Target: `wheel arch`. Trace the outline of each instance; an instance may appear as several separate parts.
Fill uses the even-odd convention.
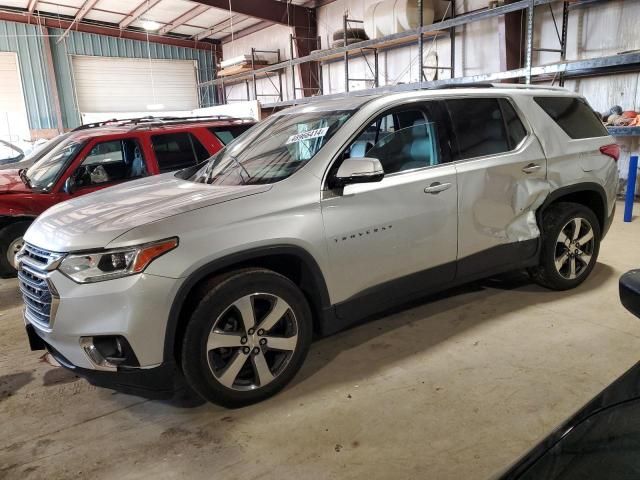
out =
[[[178,290],[170,310],[164,341],[164,362],[173,362],[179,358],[180,340],[183,335],[191,313],[204,292],[203,288],[209,280],[215,276],[235,270],[249,267],[266,268],[281,274],[293,281],[302,291],[309,302],[313,314],[314,330],[320,331],[324,311],[330,307],[330,300],[325,280],[319,265],[311,254],[301,247],[290,245],[275,245],[277,246],[262,247],[239,252],[216,260],[201,267],[188,276]]]
[[[31,223],[37,218],[34,216],[22,215],[18,216],[6,215],[0,215],[0,230],[12,224],[22,222],[27,222]]]
[[[546,209],[552,205],[559,202],[571,202],[581,204],[592,210],[596,216],[598,220],[602,236],[606,233],[607,225],[607,197],[604,188],[599,184],[592,182],[582,183],[559,188],[551,192],[541,207],[538,209],[537,214],[538,225],[543,226],[542,221],[542,217]]]

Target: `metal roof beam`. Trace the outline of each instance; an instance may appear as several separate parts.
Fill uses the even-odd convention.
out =
[[[113,27],[91,23],[81,23],[74,26],[74,30],[82,32],[140,41],[146,42],[148,40],[155,43],[210,51],[211,50],[217,50],[218,40],[212,39],[205,42],[197,42],[190,40],[180,38],[163,36],[158,35],[154,32],[144,32],[128,30],[121,30],[115,26]],[[38,21],[40,25],[56,29],[68,28],[72,25],[71,18],[65,19],[44,15],[40,15]],[[0,10],[0,21],[24,23],[28,24],[31,17],[26,12],[10,12]]]
[[[216,33],[222,32],[225,28],[229,28],[232,24],[232,20],[236,19],[238,15],[234,15],[231,19],[226,19],[206,29],[191,37],[196,41],[202,40]]]
[[[125,17],[119,24],[119,28],[123,29],[127,28],[130,24],[137,20],[143,15],[160,2],[162,0],[145,0],[137,6],[135,9],[128,13]]]
[[[210,7],[203,5],[198,5],[171,21],[163,27],[159,29],[158,34],[163,35],[186,23],[196,17],[207,11]]]
[[[294,27],[308,28],[310,24],[315,24],[315,9],[280,1],[272,0],[192,0],[193,2],[224,10],[240,14],[245,15],[279,24],[288,25]]]
[[[98,1],[99,0],[86,0],[83,4],[78,10],[73,20],[69,26],[60,37],[56,42],[59,43],[64,40],[74,26],[80,23],[84,17],[88,14]]]
[[[27,10],[30,15],[33,14],[36,9],[38,2],[38,0],[29,0],[28,7],[27,5]]]

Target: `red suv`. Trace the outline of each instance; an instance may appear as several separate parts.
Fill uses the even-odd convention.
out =
[[[29,168],[0,171],[0,276],[11,276],[15,274],[14,255],[22,247],[22,237],[32,221],[45,210],[57,203],[116,184],[146,176],[169,172],[191,166],[204,161],[250,127],[255,122],[251,120],[226,117],[191,118],[146,118],[133,120],[105,122],[83,126],[67,134],[43,155]]]

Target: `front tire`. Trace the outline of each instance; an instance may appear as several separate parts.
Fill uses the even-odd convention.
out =
[[[259,402],[276,394],[290,382],[300,368],[308,352],[312,337],[312,319],[310,309],[305,297],[295,284],[285,277],[267,269],[245,269],[221,276],[212,281],[196,307],[186,328],[182,344],[181,364],[184,375],[190,386],[205,399],[225,407],[236,408]]]
[[[553,290],[565,290],[577,287],[587,278],[595,266],[599,252],[601,233],[599,222],[592,210],[580,204],[565,202],[560,202],[548,208],[544,213],[542,219],[542,245],[539,265],[529,270],[530,277],[540,285]]]
[[[15,254],[19,251],[23,244],[23,237],[30,224],[29,222],[17,222],[6,226],[0,230],[0,278],[8,278],[16,276],[17,272],[14,263]]]

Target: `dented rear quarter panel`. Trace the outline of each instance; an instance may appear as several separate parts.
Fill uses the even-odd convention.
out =
[[[614,137],[606,136],[583,139],[572,139],[557,125],[535,101],[533,96],[527,96],[517,99],[528,113],[528,119],[537,135],[547,160],[547,180],[551,193],[560,188],[569,187],[585,183],[595,183],[604,188],[607,201],[605,208],[607,215],[611,215],[615,204],[618,175],[616,164],[612,159],[600,152],[600,147],[616,143]],[[543,96],[563,95],[567,94],[545,92]]]

